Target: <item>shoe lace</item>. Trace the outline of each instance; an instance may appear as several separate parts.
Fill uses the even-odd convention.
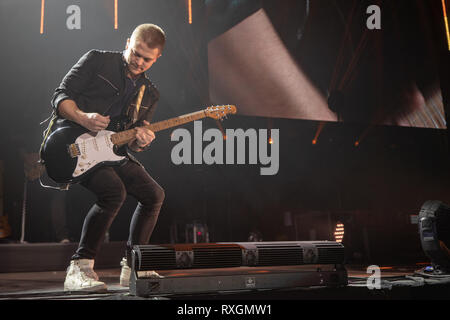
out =
[[[80,276],[84,281],[89,280],[98,280],[98,275],[92,270],[94,269],[86,268],[81,268],[78,266],[75,267],[78,269],[78,273]]]
[[[91,269],[86,269],[88,270],[83,270],[84,274],[88,277],[95,280],[98,280],[98,275]]]

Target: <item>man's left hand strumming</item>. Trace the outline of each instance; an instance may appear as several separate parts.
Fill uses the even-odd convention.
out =
[[[137,127],[135,128],[136,132],[135,139],[129,143],[129,146],[133,151],[138,152],[142,151],[155,139],[155,135],[154,132],[147,128],[145,126],[151,125],[148,122],[144,120],[144,126],[142,127]]]

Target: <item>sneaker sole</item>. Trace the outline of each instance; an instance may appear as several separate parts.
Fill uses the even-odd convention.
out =
[[[100,293],[107,292],[108,290],[106,285],[100,285],[94,287],[78,289],[73,289],[65,287],[64,288],[64,292],[73,293]]]

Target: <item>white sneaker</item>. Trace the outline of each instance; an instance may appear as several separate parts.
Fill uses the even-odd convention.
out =
[[[120,277],[120,285],[125,287],[129,287],[129,282],[131,274],[131,268],[128,266],[126,257],[125,259],[124,257],[120,263],[122,267]],[[145,277],[154,278],[165,278],[157,273],[158,272],[153,271],[145,271],[144,274]]]
[[[73,291],[92,292],[105,291],[107,288],[105,283],[100,281],[98,275],[93,271],[94,263],[94,259],[80,259],[78,260],[71,260],[70,266],[68,267],[66,277],[64,284],[64,291]]]

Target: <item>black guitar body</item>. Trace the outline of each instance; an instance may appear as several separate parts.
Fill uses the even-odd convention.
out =
[[[92,172],[98,167],[105,165],[120,165],[125,159],[125,152],[112,145],[111,148],[106,148],[110,155],[103,159],[88,159],[85,161],[95,163],[95,165],[86,165],[80,168],[80,164],[83,160],[78,157],[85,157],[81,153],[77,155],[74,155],[73,150],[75,141],[82,135],[88,135],[94,138],[106,133],[113,133],[119,130],[113,130],[123,128],[122,118],[119,119],[112,119],[110,124],[107,129],[98,133],[89,132],[87,129],[73,122],[66,120],[61,121],[57,126],[57,129],[52,132],[45,142],[41,151],[41,158],[46,168],[48,176],[57,183],[75,183],[80,181],[86,177],[88,172]],[[74,176],[75,171],[86,171],[84,172]],[[98,139],[102,141],[105,139]]]
[[[57,183],[69,183],[78,182],[78,179],[74,178],[72,175],[75,169],[77,162],[77,158],[70,157],[69,150],[69,146],[81,135],[89,131],[80,126],[74,124],[61,127],[56,130],[49,136],[44,145],[41,154],[41,158],[44,162],[48,176]]]

